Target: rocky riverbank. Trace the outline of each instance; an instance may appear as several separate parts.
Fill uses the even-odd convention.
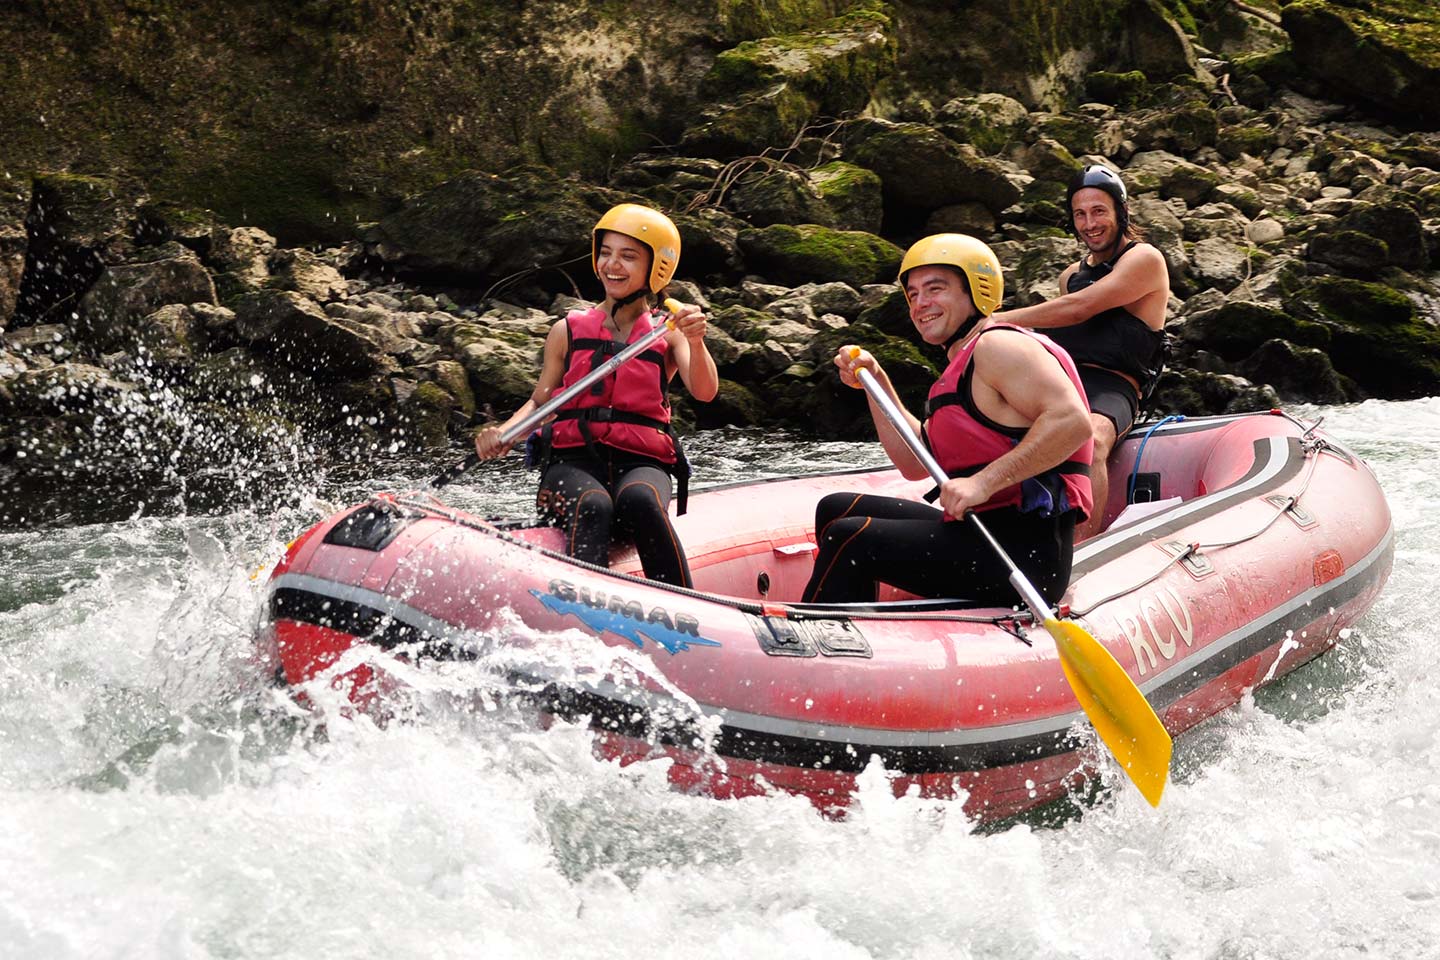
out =
[[[1420,90],[1440,91],[1440,57],[1401,28],[1387,35],[1343,6],[1304,0],[1286,5],[1232,5],[1203,25],[1149,3],[1130,29],[1125,69],[1082,69],[1063,97],[1054,83],[1024,100],[1014,80],[941,98],[906,45],[928,13],[903,5],[843,4],[806,18],[809,28],[743,41],[712,55],[696,86],[702,103],[669,147],[625,155],[599,177],[534,164],[448,175],[332,245],[282,245],[273,233],[156,192],[135,176],[39,170],[6,179],[0,205],[0,526],[39,522],[88,506],[126,514],[155,503],[197,506],[251,496],[320,461],[362,466],[383,457],[422,456],[442,465],[488,415],[502,416],[528,396],[548,325],[596,290],[587,260],[589,227],[610,204],[633,199],[671,211],[685,239],[675,296],[705,305],[723,388],[715,403],[676,405],[687,428],[756,424],[840,439],[870,435],[861,397],[839,386],[827,362],[840,342],[875,348],[912,402],[922,397],[941,357],[915,339],[893,279],[904,245],[931,231],[968,231],[992,244],[1006,269],[1008,307],[1054,296],[1056,276],[1078,249],[1062,229],[1064,182],[1082,162],[1110,162],[1131,184],[1133,215],[1164,254],[1171,272],[1170,362],[1150,409],[1194,414],[1440,393],[1440,138]],[[1054,70],[1026,67],[1035,87]]]

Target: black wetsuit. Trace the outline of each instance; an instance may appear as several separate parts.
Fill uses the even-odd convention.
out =
[[[566,551],[571,557],[601,566],[608,566],[612,529],[633,538],[646,578],[690,588],[692,584],[690,569],[668,513],[671,495],[670,465],[600,444],[593,444],[599,460],[583,447],[552,451],[550,462],[545,466],[537,498],[537,509],[543,522],[559,527],[566,534]]]

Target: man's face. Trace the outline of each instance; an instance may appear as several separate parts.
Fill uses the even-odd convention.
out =
[[[928,344],[941,345],[975,313],[975,305],[956,269],[937,266],[922,266],[913,269],[906,275],[905,290],[909,303],[911,320],[920,335]]]
[[[1072,222],[1079,237],[1090,252],[1099,253],[1112,249],[1118,241],[1118,218],[1114,201],[1110,194],[1099,188],[1087,187],[1076,191],[1071,201]]]

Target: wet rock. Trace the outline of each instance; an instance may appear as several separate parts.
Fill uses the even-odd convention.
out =
[[[36,176],[25,224],[28,240],[24,271],[11,323],[14,327],[69,319],[73,306],[106,267],[123,263],[133,255],[136,212],[144,198],[112,179],[62,174]]]
[[[29,181],[13,180],[7,175],[0,182],[0,330],[4,330],[9,323],[18,302],[28,246],[28,237],[23,223],[30,203]]]
[[[343,298],[348,293],[348,283],[339,271],[311,252],[301,249],[278,250],[272,257],[270,264],[271,278],[270,285],[277,289],[294,291],[320,303]]]
[[[1213,351],[1231,362],[1243,360],[1269,340],[1278,339],[1301,345],[1325,349],[1331,345],[1331,330],[1325,325],[1295,316],[1286,311],[1262,304],[1240,300],[1227,300],[1217,308],[1207,310],[1197,304],[1193,310],[1187,302],[1186,321],[1177,328],[1179,335],[1190,344]]]

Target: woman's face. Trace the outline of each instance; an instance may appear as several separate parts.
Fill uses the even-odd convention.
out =
[[[640,289],[647,289],[651,263],[651,255],[649,247],[629,236],[612,231],[606,231],[601,236],[597,254],[596,269],[608,299],[620,299]]]

